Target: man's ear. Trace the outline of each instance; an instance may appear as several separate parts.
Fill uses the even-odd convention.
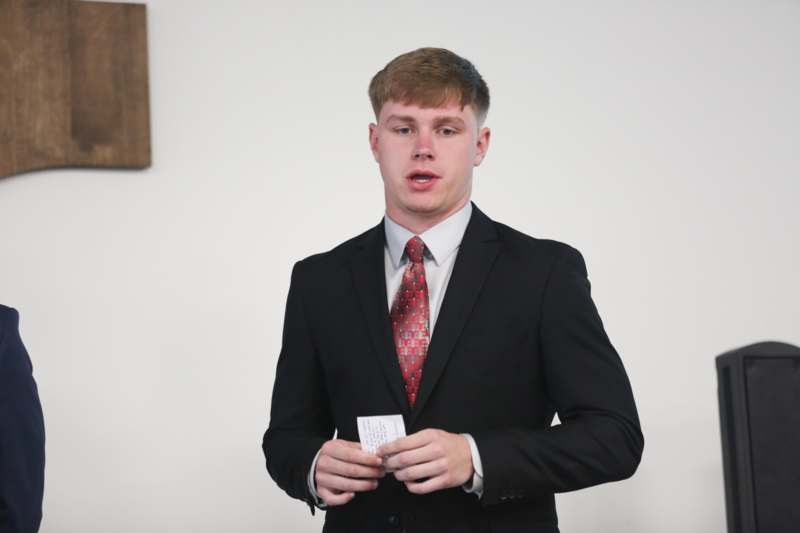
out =
[[[478,131],[478,135],[476,143],[476,153],[474,161],[474,166],[479,166],[487,153],[490,141],[491,133],[490,129],[487,127],[483,127]]]
[[[373,154],[374,159],[378,162],[378,143],[377,128],[377,124],[373,123],[369,123],[369,140],[370,148]]]

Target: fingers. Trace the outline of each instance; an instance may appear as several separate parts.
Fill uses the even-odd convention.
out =
[[[438,430],[430,429],[426,429],[421,431],[385,444],[378,448],[376,454],[381,457],[396,454],[400,452],[422,447],[434,440]]]
[[[354,479],[328,473],[316,471],[315,480],[318,491],[323,488],[341,492],[364,492],[376,489],[378,485],[378,481],[374,479]]]
[[[398,453],[385,459],[385,468],[390,471],[395,471],[403,469],[413,465],[431,461],[443,455],[442,450],[433,445],[426,445],[426,446]]]
[[[342,505],[347,503],[354,497],[356,492],[364,492],[374,490],[378,487],[377,478],[385,476],[385,470],[380,466],[383,460],[375,455],[362,451],[359,443],[336,439],[324,443],[317,461],[314,477],[317,493],[327,505]]]
[[[349,502],[355,496],[355,492],[335,492],[324,487],[318,487],[317,493],[327,506],[334,506],[343,505]]]
[[[448,472],[446,460],[438,460],[412,466],[399,470],[394,473],[395,478],[399,481],[417,481],[442,475]]]
[[[359,443],[336,439],[327,442],[321,447],[322,455],[327,455],[346,463],[351,463],[374,467],[382,466],[382,459],[376,455],[362,450]]]
[[[406,481],[405,485],[410,492],[416,494],[425,494],[444,489],[449,487],[448,486],[446,475],[441,475],[417,482],[413,481]]]
[[[474,470],[468,440],[462,435],[453,434],[438,430],[427,430],[411,436],[416,438],[416,442],[427,442],[425,446],[401,452],[385,460],[385,466],[388,471],[394,470],[395,478],[405,483],[410,492],[422,494],[464,484],[473,474]]]
[[[343,461],[328,455],[320,455],[317,464],[317,472],[329,474],[333,474],[349,478],[380,478],[385,476],[385,469],[378,467],[372,467]]]

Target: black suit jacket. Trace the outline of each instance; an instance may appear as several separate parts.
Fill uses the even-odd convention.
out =
[[[412,495],[389,474],[374,492],[360,493],[348,504],[327,510],[325,531],[471,532],[558,531],[553,494],[630,477],[638,466],[644,443],[632,394],[622,362],[607,337],[591,296],[584,262],[578,251],[560,242],[535,239],[489,219],[473,204],[472,216],[462,240],[425,361],[418,398],[412,410],[406,400],[389,322],[385,280],[383,223],[329,251],[298,262],[293,269],[271,407],[271,421],[262,441],[269,473],[290,496],[311,502],[306,480],[313,458],[324,442],[337,432],[339,438],[358,442],[356,416],[403,414],[408,434],[430,427],[474,435],[484,469],[484,492],[481,500],[458,487],[425,495]],[[558,413],[561,424],[551,428],[554,412]]]
[[[18,313],[13,309],[0,305],[0,533],[33,533],[38,531],[42,515],[42,504],[44,473],[44,424],[36,386],[32,374],[31,362],[18,334]]]

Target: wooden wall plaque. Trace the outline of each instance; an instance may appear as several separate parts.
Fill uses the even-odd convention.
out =
[[[0,177],[38,169],[68,167],[147,168],[151,162],[146,24],[146,7],[141,4],[131,4],[66,0],[0,0]]]

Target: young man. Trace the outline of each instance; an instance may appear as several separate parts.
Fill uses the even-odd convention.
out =
[[[368,90],[377,119],[369,128],[370,145],[384,181],[386,215],[379,225],[325,253],[298,262],[293,269],[272,402],[271,421],[262,443],[269,473],[289,495],[327,510],[325,532],[382,531],[428,532],[515,531],[558,532],[553,494],[630,477],[638,466],[644,443],[632,394],[623,365],[607,337],[591,297],[584,261],[578,251],[558,242],[531,238],[491,219],[470,202],[473,168],[481,163],[489,146],[490,130],[483,126],[489,106],[489,90],[472,63],[444,49],[423,48],[397,57],[374,77]],[[402,414],[408,436],[382,446],[375,455],[360,449],[356,420],[359,416]],[[556,411],[562,424],[550,427]]]

